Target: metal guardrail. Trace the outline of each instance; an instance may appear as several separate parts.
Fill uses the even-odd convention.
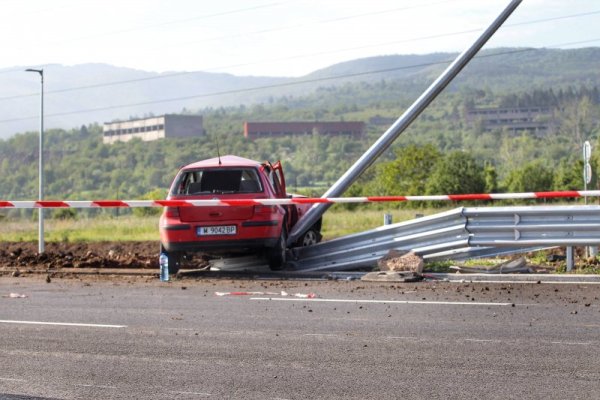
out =
[[[457,260],[523,253],[556,246],[600,245],[600,206],[520,206],[516,207],[485,207],[459,208],[438,214],[413,220],[380,227],[367,231],[339,238],[307,247],[290,249],[288,256],[291,265],[298,270],[312,271],[327,270],[344,270],[376,266],[376,261],[392,250],[411,250],[420,255],[427,261],[440,260]]]
[[[469,243],[473,246],[555,246],[571,246],[594,245],[600,244],[600,206],[546,206],[544,207],[509,207],[487,208],[465,208],[463,212],[468,221],[466,228],[472,234]]]
[[[462,214],[462,209],[457,209],[435,215],[390,225],[383,226],[367,231],[335,239],[310,246],[291,249],[288,255],[289,262],[295,269],[312,271],[321,270],[337,270],[372,266],[391,249],[409,250],[419,248],[422,252],[433,251],[445,251],[468,246],[468,233],[465,228],[466,219]]]

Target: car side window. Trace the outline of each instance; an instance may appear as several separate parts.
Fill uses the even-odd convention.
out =
[[[243,171],[239,188],[239,193],[254,193],[263,192],[255,169],[247,169]]]
[[[275,193],[279,196],[283,196],[282,194],[283,190],[276,173],[273,170],[269,170],[269,180],[273,188]]]

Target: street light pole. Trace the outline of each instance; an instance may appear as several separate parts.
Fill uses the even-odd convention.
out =
[[[40,110],[40,122],[39,145],[39,168],[38,172],[39,178],[39,201],[42,201],[44,197],[43,188],[43,145],[44,123],[44,78],[43,69],[26,69],[26,72],[35,72],[40,75],[41,83]],[[44,233],[44,209],[39,207],[38,211],[39,215],[38,244],[38,253],[41,254],[45,252]]]

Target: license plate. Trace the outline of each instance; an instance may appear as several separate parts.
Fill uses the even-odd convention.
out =
[[[234,225],[232,226],[217,226],[197,227],[197,236],[222,235],[234,235],[237,233],[236,226]]]

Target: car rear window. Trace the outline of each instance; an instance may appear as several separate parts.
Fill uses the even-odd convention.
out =
[[[257,193],[262,192],[262,187],[256,170],[252,168],[215,168],[213,169],[204,169],[183,171],[178,178],[178,182],[174,189],[174,194],[181,195],[223,194],[248,193]]]

